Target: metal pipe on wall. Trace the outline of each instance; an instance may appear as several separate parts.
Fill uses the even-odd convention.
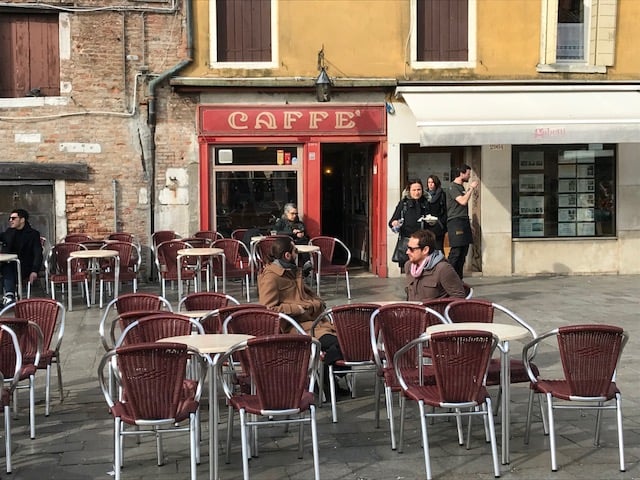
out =
[[[117,199],[118,187],[118,183],[116,179],[112,179],[113,198],[114,212],[114,232],[118,232],[119,230],[118,226],[119,222],[118,219],[118,204]]]

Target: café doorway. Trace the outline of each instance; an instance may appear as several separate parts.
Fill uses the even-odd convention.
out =
[[[370,254],[371,224],[370,219],[372,191],[372,175],[375,143],[332,143],[321,145],[321,170],[322,174],[321,189],[321,225],[323,235],[337,237],[345,243],[352,255],[351,266],[368,270],[371,263]]]

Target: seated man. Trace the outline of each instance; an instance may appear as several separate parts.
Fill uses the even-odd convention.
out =
[[[304,223],[299,219],[297,207],[294,203],[288,203],[284,205],[282,217],[276,221],[273,228],[280,235],[289,235],[293,240],[295,244],[302,245],[308,244],[309,239],[306,235]],[[306,254],[300,254],[300,262],[303,266],[303,272],[306,277],[311,272],[312,264],[310,260],[310,255],[305,253]]]
[[[407,254],[409,259],[405,265],[407,300],[421,302],[444,297],[454,297],[465,298],[465,292],[462,280],[445,258],[443,252],[435,249],[436,241],[435,235],[431,231],[425,230],[418,230],[410,236],[407,248]]]
[[[326,308],[325,302],[312,291],[304,282],[302,273],[297,266],[295,247],[292,241],[285,238],[277,238],[271,246],[270,261],[258,276],[259,302],[274,311],[283,313],[291,317],[299,323],[306,332],[310,333],[312,323]],[[322,322],[314,329],[315,337],[321,342],[321,347],[325,354],[325,366],[329,365],[342,357],[333,325],[328,322]],[[326,385],[328,382],[328,375],[324,376]]]

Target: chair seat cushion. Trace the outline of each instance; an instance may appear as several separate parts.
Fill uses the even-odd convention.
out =
[[[431,406],[438,407],[441,405],[441,401],[439,389],[438,385],[429,385],[417,386],[418,385],[411,387],[404,392],[407,397],[413,400],[418,401],[422,400],[426,404]],[[459,399],[446,399],[450,403],[454,403],[456,402],[461,403],[469,401],[474,401],[478,404],[482,404],[489,395],[485,387],[481,387],[476,398],[472,399],[461,398]]]
[[[234,396],[229,400],[232,406],[237,410],[244,409],[247,413],[260,415],[262,411],[262,406],[261,406],[257,395],[242,395],[238,396]],[[314,395],[312,392],[304,391],[301,397],[299,407],[300,412],[308,410],[311,405],[314,404]],[[280,408],[271,408],[271,410],[288,409],[288,406],[284,406]]]
[[[571,391],[569,384],[566,380],[541,380],[534,384],[531,384],[531,388],[540,393],[545,394],[549,393],[554,397],[563,400],[568,400],[575,399],[575,396],[580,394]],[[608,387],[607,391],[600,395],[608,400],[613,399],[617,393],[620,393],[615,382],[611,382]],[[598,395],[588,395],[582,394],[591,398]]]
[[[31,375],[35,375],[37,369],[35,365],[31,363],[32,364],[23,364],[23,365],[20,371],[20,380],[24,380],[29,378]]]
[[[394,368],[385,367],[383,370],[384,381],[386,386],[390,387],[392,391],[396,392],[401,390],[399,382]],[[431,385],[435,384],[435,380],[433,367],[430,365],[423,365],[423,383]],[[408,385],[418,385],[419,379],[418,370],[413,370],[411,371],[403,371],[403,378]]]

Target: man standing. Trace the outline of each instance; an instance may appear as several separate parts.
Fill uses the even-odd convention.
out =
[[[469,181],[471,173],[471,168],[467,165],[463,164],[453,170],[452,175],[454,179],[451,183],[447,192],[447,227],[449,242],[451,248],[449,254],[448,261],[462,279],[465,260],[469,249],[469,245],[473,243],[473,240],[468,210],[468,203],[473,191],[477,187],[478,182],[474,181],[469,184],[469,187],[466,192],[463,184]]]
[[[17,254],[20,261],[23,280],[33,283],[37,278],[43,259],[43,255],[39,232],[31,227],[28,221],[29,213],[23,209],[14,209],[11,213],[9,219],[9,228],[0,234],[0,242],[2,242],[2,252]],[[17,268],[15,262],[3,262],[0,266],[3,278],[4,295],[2,302],[5,306],[14,302],[16,296]]]
[[[465,293],[463,282],[449,263],[445,260],[444,255],[441,251],[435,249],[436,238],[432,231],[424,230],[419,230],[410,235],[407,250],[409,261],[405,264],[407,300],[422,302],[437,298],[450,297],[465,298]]]

